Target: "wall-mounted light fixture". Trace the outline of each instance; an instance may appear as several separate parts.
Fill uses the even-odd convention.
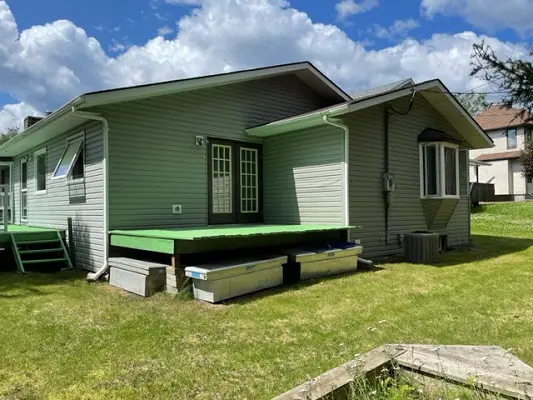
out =
[[[196,136],[195,138],[195,142],[196,146],[201,146],[205,147],[207,146],[209,142],[208,139],[203,136]]]

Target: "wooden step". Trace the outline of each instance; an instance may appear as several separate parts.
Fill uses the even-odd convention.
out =
[[[25,265],[34,264],[49,263],[53,263],[66,262],[69,260],[66,258],[55,258],[57,259],[53,259],[35,260],[26,260],[21,262]]]
[[[20,242],[18,241],[16,242],[19,247],[21,246],[28,245],[48,244],[49,243],[58,243],[61,241],[58,239],[45,239],[47,240],[42,240],[26,241]]]
[[[49,248],[51,249],[47,249],[27,250],[19,250],[19,254],[23,255],[24,254],[38,254],[56,252],[61,252],[64,250],[61,248]]]

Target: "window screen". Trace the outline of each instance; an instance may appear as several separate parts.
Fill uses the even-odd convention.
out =
[[[438,155],[437,146],[432,145],[430,146],[426,146],[424,152],[425,160],[424,164],[425,168],[425,196],[434,196],[438,195]]]
[[[46,153],[41,153],[36,155],[35,159],[36,167],[35,165],[36,181],[36,191],[46,191]]]
[[[65,177],[73,170],[74,164],[82,153],[83,138],[79,138],[68,142],[67,146],[54,173],[54,178],[60,178]]]
[[[456,165],[457,150],[453,148],[445,147],[444,146],[445,179],[445,195],[449,196],[453,196],[457,195],[457,163]]]
[[[514,129],[508,129],[507,132],[507,148],[509,149],[513,149],[517,147],[517,135],[516,129],[512,128]]]

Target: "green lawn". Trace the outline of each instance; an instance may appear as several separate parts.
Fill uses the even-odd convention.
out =
[[[291,289],[282,288],[243,298],[226,305],[214,306],[160,294],[146,300],[127,295],[104,284],[87,285],[82,274],[63,273],[46,275],[0,274],[0,399],[52,398],[57,399],[159,399],[182,398],[205,399],[230,398],[267,399],[377,346],[388,343],[494,344],[513,349],[524,361],[533,363],[533,267],[533,203],[495,205],[473,215],[474,250],[447,254],[438,267],[406,264],[386,264],[381,270],[310,282]]]

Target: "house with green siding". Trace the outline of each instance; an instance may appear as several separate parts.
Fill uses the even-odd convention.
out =
[[[179,263],[180,254],[198,253],[230,248],[272,246],[319,239],[357,240],[363,247],[363,255],[370,259],[402,252],[402,235],[419,229],[439,232],[450,247],[470,244],[470,224],[468,164],[468,150],[492,147],[492,141],[439,80],[403,85],[363,96],[351,97],[308,62],[304,62],[83,94],[27,128],[0,148],[1,167],[7,171],[2,175],[10,190],[9,223],[42,228],[67,229],[67,219],[73,220],[69,240],[74,248],[76,266],[92,271],[105,271],[110,256],[128,248],[172,256],[172,263]],[[160,233],[166,229],[174,233],[169,237]]]

